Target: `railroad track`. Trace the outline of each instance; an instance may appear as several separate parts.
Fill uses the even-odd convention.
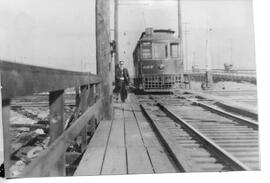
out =
[[[252,121],[256,124],[258,120],[258,116],[256,112],[238,108],[238,106],[234,106],[235,103],[224,104],[214,99],[209,98],[195,94],[186,92],[182,92],[182,93],[177,92],[175,93],[174,94],[174,98],[190,100],[188,101],[193,102],[193,104],[199,105],[206,108],[210,108],[210,110],[214,110],[219,111],[222,113],[227,113],[231,115],[234,115],[234,117],[240,117],[244,118],[245,121]]]
[[[193,100],[183,97],[171,95],[157,95],[149,96],[137,96],[144,113],[149,120],[178,167],[181,171],[188,172],[215,171],[226,171],[259,170],[258,128],[258,123],[242,116],[238,116],[215,108],[207,107],[209,104],[200,103],[200,105]]]

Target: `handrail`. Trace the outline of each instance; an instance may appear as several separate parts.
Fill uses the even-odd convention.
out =
[[[10,99],[16,97],[30,95],[36,93],[44,92],[55,91],[72,87],[77,87],[88,84],[98,84],[102,79],[98,76],[93,74],[55,69],[33,66],[24,64],[14,63],[9,62],[0,60],[0,69],[2,81],[2,100]]]
[[[7,178],[13,177],[9,169],[11,166],[10,139],[10,100],[16,97],[26,96],[30,96],[36,93],[49,92],[49,112],[50,128],[49,132],[50,140],[50,145],[37,159],[33,160],[19,176],[20,177],[49,176],[47,175],[61,176],[65,175],[65,161],[64,154],[67,148],[78,135],[81,135],[83,143],[81,149],[82,153],[85,149],[87,136],[87,125],[93,117],[98,119],[91,121],[94,122],[101,119],[100,111],[103,99],[99,97],[98,101],[96,97],[100,93],[99,85],[101,81],[101,77],[90,73],[86,73],[62,70],[9,62],[0,60],[0,79],[2,88],[0,94],[2,93],[2,120],[4,136],[4,154],[5,174]],[[74,121],[71,126],[64,131],[64,122],[63,118],[64,108],[64,90],[72,87],[79,88],[81,92],[77,93],[76,102],[78,110],[81,115]]]
[[[226,71],[223,69],[211,69],[210,71],[214,74],[223,74],[240,75],[245,75],[253,77],[253,76],[256,77],[256,70],[248,69],[238,69],[227,71]],[[196,71],[190,70],[186,70],[185,73],[188,74],[203,74],[208,70],[204,69],[197,69]]]
[[[235,70],[227,71],[220,69],[213,69],[209,71],[212,73],[212,77],[214,82],[225,81],[234,81],[239,82],[244,81],[256,84],[256,71],[254,70],[243,70],[245,69],[239,70]],[[184,74],[189,75],[191,79],[191,80],[204,81],[205,81],[206,74],[206,70],[204,69],[197,69],[196,71],[188,70],[184,72]]]

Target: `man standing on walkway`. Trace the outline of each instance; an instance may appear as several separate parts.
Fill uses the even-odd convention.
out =
[[[128,68],[124,68],[124,61],[120,61],[119,63],[120,64],[116,66],[115,73],[115,86],[114,93],[116,93],[116,100],[118,100],[119,92],[120,94],[122,103],[123,101],[124,103],[126,99],[128,94],[127,87],[128,86],[130,82],[130,78],[129,73],[127,69]]]

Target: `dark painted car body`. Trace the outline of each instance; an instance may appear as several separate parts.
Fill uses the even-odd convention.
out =
[[[170,90],[176,87],[180,86],[183,74],[183,62],[181,50],[181,39],[174,37],[174,31],[168,30],[158,30],[148,29],[144,32],[143,32],[139,40],[133,53],[133,57],[135,69],[135,86],[140,89],[146,91],[163,91]]]

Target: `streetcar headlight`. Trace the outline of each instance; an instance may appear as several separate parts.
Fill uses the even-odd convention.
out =
[[[153,69],[155,67],[152,65],[146,65],[148,66],[143,66],[143,69]]]

